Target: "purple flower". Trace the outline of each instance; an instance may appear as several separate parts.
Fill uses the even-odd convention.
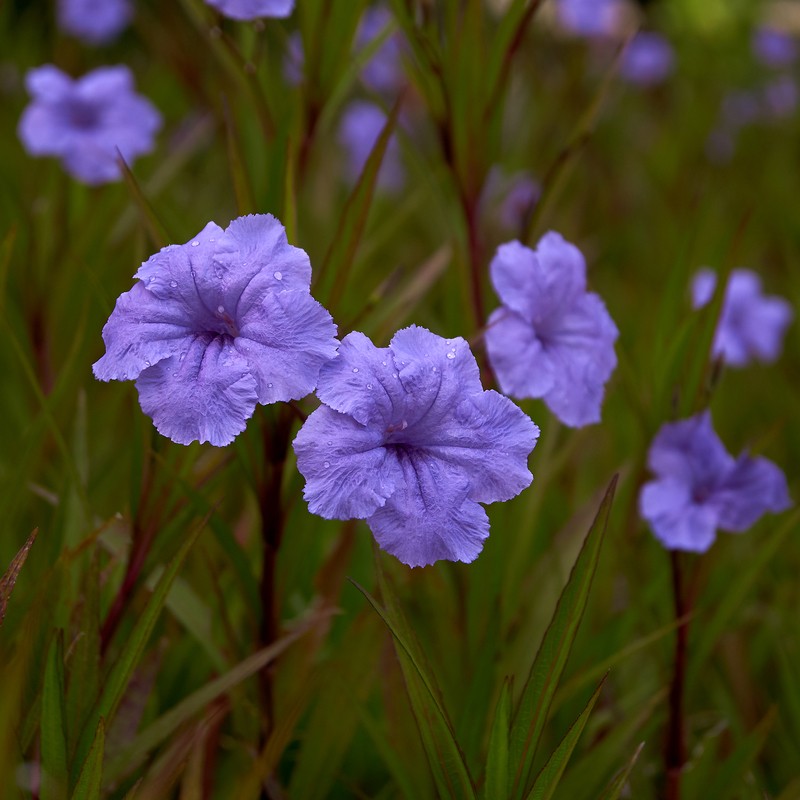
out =
[[[161,116],[149,100],[134,92],[132,74],[126,66],[99,68],[75,81],[54,66],[46,65],[29,71],[26,77],[26,85],[32,100],[23,113],[18,129],[19,136],[28,153],[35,156],[55,156],[60,158],[66,171],[82,182],[93,185],[118,180],[120,175],[117,159],[117,149],[129,164],[137,157],[153,150],[155,134],[161,126]]]
[[[265,17],[282,18],[290,16],[294,8],[295,0],[206,0],[206,2],[227,17],[242,21],[254,20]]]
[[[730,366],[743,367],[755,360],[767,363],[774,362],[780,356],[784,334],[793,318],[793,310],[789,302],[779,296],[763,296],[760,277],[754,272],[746,269],[736,269],[731,272],[713,345],[713,353]],[[692,283],[693,308],[701,308],[710,301],[715,291],[717,279],[713,271],[705,267],[696,274]]]
[[[578,427],[599,421],[605,383],[617,364],[614,347],[618,331],[599,295],[586,291],[585,261],[580,251],[557,233],[551,232],[544,235],[534,251],[515,241],[500,246],[490,266],[492,282],[503,303],[489,318],[485,339],[490,362],[503,392],[517,398],[542,398],[554,414],[566,425]]]
[[[766,66],[780,68],[791,64],[797,59],[797,44],[793,37],[783,31],[767,26],[762,26],[754,33],[752,41],[752,49],[757,59]]]
[[[367,101],[353,101],[346,109],[341,121],[338,136],[339,142],[346,154],[345,167],[347,179],[352,185],[357,181],[387,121],[387,116],[381,108]],[[399,142],[393,133],[388,142],[377,180],[377,186],[388,191],[400,191],[406,179],[400,157]]]
[[[404,78],[402,65],[403,41],[399,34],[393,33],[384,40],[363,68],[362,77],[365,85],[375,92],[390,96],[395,94],[403,86]],[[367,10],[362,19],[356,38],[356,49],[361,50],[367,47],[392,24],[392,15],[385,7],[377,7]]]
[[[650,86],[663,82],[670,74],[674,65],[674,52],[668,40],[662,35],[652,32],[640,32],[630,43],[624,53],[620,67],[620,75],[629,82],[644,86]]]
[[[709,412],[703,412],[688,419],[662,426],[649,449],[648,464],[657,479],[643,485],[639,499],[640,514],[649,524],[656,536],[667,549],[701,552],[707,551],[715,539],[717,528],[734,533],[746,531],[766,512],[781,512],[791,505],[784,474],[774,463],[762,457],[751,458],[745,452],[735,459],[726,451],[713,429]]]
[[[559,22],[567,30],[575,35],[589,37],[611,35],[618,27],[621,10],[619,0],[559,0],[556,7]]]
[[[798,101],[798,90],[794,79],[788,75],[783,75],[765,85],[764,90],[764,103],[766,116],[773,119],[783,119],[789,117],[795,112]]]
[[[134,12],[130,0],[58,0],[57,11],[58,27],[65,32],[91,45],[100,45],[112,41],[127,27]]]
[[[136,380],[142,410],[152,418],[159,432],[182,445],[197,440],[219,446],[230,443],[244,428],[256,405],[302,398],[314,389],[321,365],[336,354],[335,326],[328,312],[309,294],[311,267],[306,252],[288,244],[284,227],[270,214],[239,217],[224,230],[211,221],[190,243],[167,246],[142,264],[135,276],[139,281],[120,297],[102,333],[107,353],[93,365],[94,375],[101,380]]]
[[[518,407],[500,394],[482,389],[477,363],[464,339],[445,340],[421,327],[412,326],[396,333],[388,348],[378,348],[361,332],[350,333],[341,343],[338,356],[321,370],[316,393],[324,405],[310,415],[294,441],[298,467],[306,479],[304,495],[312,512],[330,519],[365,519],[380,546],[409,566],[425,566],[441,559],[469,562],[475,559],[490,531],[487,515],[479,504],[510,500],[532,482],[526,461],[538,438],[538,428]]]

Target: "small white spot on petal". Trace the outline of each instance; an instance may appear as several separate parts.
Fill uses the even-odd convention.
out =
[[[451,360],[455,358],[455,353],[453,352],[449,352],[446,357]]]
[[[223,314],[225,311],[225,309],[223,305],[219,305],[217,309],[218,313]]]
[[[198,240],[194,240],[191,244],[192,247],[196,247],[199,246],[200,242]]]
[[[145,360],[145,364],[149,367],[151,364],[151,362],[149,360]]]
[[[326,467],[326,469],[330,467],[330,462],[326,461],[322,463],[325,469]]]
[[[370,390],[374,387],[373,386],[371,383],[367,383],[366,386],[367,389]]]
[[[172,288],[176,288],[178,284],[177,285],[177,281],[173,280],[171,282],[170,280],[170,285]]]
[[[275,279],[279,281],[281,281],[283,277],[281,271],[277,271],[273,273]]]
[[[405,430],[408,426],[408,424],[406,420],[402,420],[401,425],[401,430]]]
[[[355,366],[352,370],[353,373],[358,373],[359,371],[360,370],[356,367]]]
[[[268,388],[272,388],[273,387],[273,383],[269,383],[267,384]]]

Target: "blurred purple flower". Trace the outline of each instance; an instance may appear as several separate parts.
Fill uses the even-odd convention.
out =
[[[713,354],[721,356],[726,365],[742,367],[755,360],[767,363],[774,362],[780,356],[784,334],[794,316],[791,304],[781,297],[763,295],[760,277],[755,272],[745,269],[736,269],[731,272],[713,345]],[[716,289],[717,278],[712,269],[704,268],[695,275],[692,284],[692,298],[694,308],[700,308],[709,303]]]
[[[346,177],[351,184],[355,183],[360,175],[387,121],[387,116],[381,108],[367,101],[353,101],[344,112],[338,132],[338,140],[346,155],[345,165]],[[377,187],[392,192],[398,191],[404,186],[405,174],[401,161],[399,143],[394,132],[389,139],[377,180]]]
[[[576,35],[589,37],[610,35],[617,29],[620,17],[620,3],[616,0],[558,0],[556,8],[559,22],[567,30]]]
[[[295,0],[206,0],[206,3],[212,6],[225,16],[236,20],[245,21],[253,20],[265,17],[282,18],[290,16],[294,8]]]
[[[759,117],[761,113],[761,103],[757,92],[742,89],[728,92],[722,100],[722,116],[726,127],[739,128],[754,123]]]
[[[767,83],[764,89],[764,102],[766,115],[774,119],[783,119],[790,116],[795,112],[798,102],[798,90],[794,79],[787,74]]]
[[[270,214],[239,217],[224,230],[211,221],[190,243],[167,246],[143,263],[135,275],[139,282],[120,296],[103,332],[106,354],[93,365],[94,375],[101,380],[136,380],[142,410],[152,418],[159,432],[182,445],[197,440],[219,446],[226,445],[242,432],[257,403],[264,404],[301,398],[314,390],[321,365],[336,354],[335,326],[328,312],[310,295],[311,266],[306,252],[288,244],[284,227]]]
[[[394,32],[386,38],[363,68],[362,77],[364,84],[373,91],[391,97],[401,89],[404,83],[404,76],[402,63],[403,41],[399,33]],[[384,6],[367,9],[363,17],[356,36],[356,49],[361,50],[367,47],[393,23],[392,15]]]
[[[490,530],[487,515],[479,503],[503,502],[515,496],[532,482],[526,461],[538,438],[538,427],[505,396],[482,389],[477,363],[464,339],[445,340],[421,327],[412,326],[396,333],[388,348],[378,348],[361,332],[350,333],[341,343],[338,356],[320,371],[317,394],[324,405],[310,415],[294,441],[298,467],[306,479],[304,495],[312,512],[329,519],[365,519],[381,547],[409,566],[425,566],[441,559],[469,562],[477,557]]]
[[[534,251],[515,241],[500,246],[490,266],[492,282],[503,304],[490,315],[485,338],[490,362],[503,392],[515,398],[542,398],[554,414],[566,425],[578,427],[599,421],[605,383],[618,363],[613,347],[619,333],[600,296],[586,290],[585,261],[580,251],[557,233],[551,232],[544,235]]]
[[[305,61],[302,36],[300,31],[295,31],[288,37],[283,59],[283,73],[287,83],[293,86],[299,85],[303,81]]]
[[[700,552],[707,551],[715,539],[717,528],[734,533],[747,531],[765,512],[780,512],[791,506],[784,474],[774,463],[762,457],[751,458],[745,452],[736,459],[729,455],[713,429],[709,412],[703,412],[685,420],[663,425],[650,447],[647,463],[657,478],[642,487],[639,499],[640,514],[649,524],[655,536],[667,549]]]
[[[32,100],[23,113],[18,128],[19,137],[28,153],[34,156],[55,156],[60,158],[66,171],[82,182],[93,185],[119,180],[120,174],[117,158],[117,148],[129,165],[137,156],[150,152],[154,145],[154,138],[162,123],[160,115],[149,100],[134,92],[132,74],[126,66],[99,68],[74,81],[55,66],[46,65],[27,72],[26,85]]]
[[[752,41],[752,49],[757,59],[766,66],[778,68],[791,65],[796,59],[798,52],[797,43],[794,38],[785,32],[768,26],[762,26],[755,31]]]
[[[59,29],[91,45],[102,45],[115,39],[128,25],[133,15],[133,8],[130,0],[58,0],[57,9],[57,21]]]
[[[620,75],[627,81],[643,86],[650,86],[663,82],[673,70],[674,62],[674,51],[668,40],[660,34],[653,32],[639,32],[629,44],[623,55],[620,67]]]

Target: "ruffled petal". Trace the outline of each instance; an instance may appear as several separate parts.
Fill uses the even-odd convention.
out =
[[[238,354],[230,342],[221,337],[197,336],[183,357],[173,356],[145,370],[136,381],[142,410],[152,418],[158,431],[177,443],[185,445],[197,440],[219,446],[228,444],[245,429],[247,419],[252,416],[257,400],[255,382],[244,359]]]
[[[182,304],[177,300],[167,300],[158,298],[139,281],[131,290],[120,295],[113,311],[101,333],[106,346],[106,354],[93,365],[93,374],[100,380],[125,380],[137,378],[141,372],[163,360],[188,350],[194,338],[191,323]]]
[[[379,545],[407,565],[412,567],[428,565],[442,559],[466,562],[472,562],[480,552],[489,533],[489,521],[484,509],[469,498],[469,484],[454,471],[450,471],[442,462],[430,461],[419,454],[406,455],[399,458],[403,474],[402,481],[396,492],[367,521]]]
[[[716,531],[719,521],[715,510],[709,505],[693,503],[689,489],[686,484],[674,478],[647,483],[642,489],[639,500],[640,513],[648,522],[655,536],[667,549],[695,552],[706,552],[716,538]]]
[[[554,362],[543,346],[530,323],[519,314],[506,307],[501,307],[493,312],[489,318],[485,338],[486,346],[491,366],[504,393],[517,398],[540,398],[553,388],[556,379]]]
[[[49,104],[59,102],[71,96],[74,84],[73,80],[61,70],[53,65],[49,64],[29,70],[25,77],[25,85],[28,92],[35,99]]]
[[[75,92],[76,98],[88,103],[101,104],[108,102],[113,102],[120,96],[129,96],[134,90],[134,79],[131,71],[126,65],[117,65],[98,68],[87,74],[75,82]]]
[[[65,135],[63,119],[50,105],[33,102],[23,112],[18,127],[18,135],[27,152],[31,155],[36,156],[46,155],[59,156],[69,149],[72,139],[71,135]]]
[[[782,470],[774,463],[763,457],[753,458],[743,453],[736,461],[735,464],[722,483],[709,499],[709,503],[715,507],[719,516],[719,524],[722,529],[733,532],[742,532],[747,530],[764,514],[768,512],[777,513],[788,509],[791,505],[786,479]]]
[[[297,458],[298,469],[306,479],[304,495],[312,512],[329,519],[369,518],[391,496],[402,477],[396,456],[382,446],[381,432],[361,425],[350,417],[323,406],[310,415],[296,436],[293,445]]]
[[[221,13],[230,18],[242,21],[252,20],[264,17],[281,18],[289,17],[294,8],[295,0],[205,0],[208,4],[216,8]]]
[[[258,309],[253,308],[248,317],[241,321],[235,348],[245,357],[256,380],[260,404],[300,399],[315,389],[322,366],[336,355],[338,342],[335,338],[336,328],[329,313],[304,290],[265,294]]]

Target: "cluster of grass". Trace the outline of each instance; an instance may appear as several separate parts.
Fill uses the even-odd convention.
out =
[[[785,468],[795,497],[800,450],[797,325],[791,329],[779,364],[724,371],[707,358],[719,303],[693,313],[686,288],[699,265],[758,269],[769,292],[799,298],[796,118],[743,129],[729,161],[709,159],[708,145],[725,92],[769,80],[748,49],[757,8],[747,4],[663,0],[647,4],[647,22],[667,32],[676,48],[676,71],[665,84],[647,90],[623,84],[615,75],[615,48],[558,36],[535,1],[391,0],[392,30],[405,37],[408,87],[354,187],[344,179],[336,126],[349,100],[370,95],[358,76],[370,53],[354,54],[353,39],[367,0],[300,0],[290,20],[243,24],[220,19],[200,0],[140,2],[133,28],[109,48],[90,49],[57,33],[49,1],[0,3],[0,371],[0,511],[0,797],[267,798],[652,798],[800,798],[800,559],[796,512],[765,518],[744,536],[721,536],[708,554],[670,559],[636,513],[647,447],[661,424],[709,406],[728,449],[761,452]],[[141,261],[167,242],[185,242],[205,225],[253,212],[273,212],[312,260],[315,296],[333,313],[341,335],[358,328],[380,345],[410,322],[472,341],[481,360],[481,324],[495,304],[486,268],[497,244],[517,236],[530,244],[555,228],[586,253],[591,288],[602,295],[620,330],[618,368],[608,387],[601,425],[564,429],[538,400],[520,403],[543,431],[531,460],[534,485],[513,501],[488,508],[493,530],[478,561],[411,570],[376,550],[363,522],[328,522],[308,514],[290,446],[299,416],[280,407],[261,407],[234,446],[179,446],[159,436],[140,410],[132,384],[94,382],[90,366],[104,352],[99,330]],[[126,63],[166,120],[157,148],[118,183],[90,189],[67,177],[55,160],[28,158],[16,136],[27,69],[51,61],[76,76],[102,64]],[[667,779],[676,762],[665,755],[677,627],[672,581],[677,560],[691,599],[680,727],[686,741],[680,781]],[[484,190],[492,169],[533,174],[544,183],[534,215],[506,229]],[[400,140],[407,185],[397,194],[376,188],[376,175],[392,129]],[[295,30],[305,44],[304,80],[287,82],[284,55]]]

